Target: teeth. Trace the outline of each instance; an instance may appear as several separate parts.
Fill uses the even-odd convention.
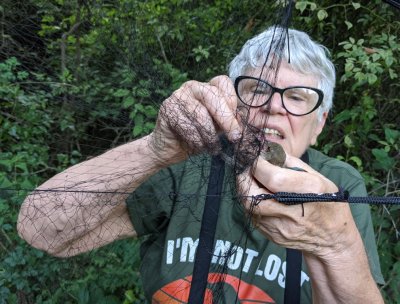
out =
[[[265,128],[264,130],[263,128],[263,130],[265,134],[274,135],[281,137],[283,137],[280,133],[280,132],[274,129]]]

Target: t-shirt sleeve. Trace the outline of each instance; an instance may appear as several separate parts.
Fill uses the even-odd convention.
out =
[[[379,259],[372,222],[370,206],[366,204],[350,204],[350,208],[355,222],[364,244],[372,274],[376,283],[383,284],[385,283],[382,274]],[[349,192],[350,196],[359,196],[363,197],[367,196],[367,191],[365,185],[364,180],[359,172],[351,166],[343,162],[332,159],[323,164],[318,171],[332,181],[339,187]]]
[[[332,181],[339,187],[341,187],[349,192],[350,196],[356,196],[363,197],[368,196],[363,178],[357,170],[351,166],[341,161],[323,156],[319,152],[311,151],[311,155],[318,160],[313,167],[322,174]],[[384,279],[382,275],[380,265],[373,227],[370,209],[370,206],[366,204],[351,204],[350,206],[352,214],[365,246],[372,274],[376,282],[380,284],[384,284]]]
[[[370,206],[366,204],[351,204],[350,207],[357,227],[362,237],[368,258],[372,274],[376,282],[380,284],[384,284],[385,282],[381,272],[380,264],[377,249],[370,210]],[[363,180],[359,180],[359,181],[352,185],[345,188],[349,192],[350,196],[367,196],[367,194]]]
[[[135,190],[127,199],[126,201],[131,221],[138,236],[139,237],[159,232],[168,225],[174,202],[174,198],[173,194],[175,190],[175,177],[173,171],[168,168],[163,170],[152,176]]]

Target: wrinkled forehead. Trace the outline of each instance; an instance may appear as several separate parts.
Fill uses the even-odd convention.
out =
[[[272,84],[281,87],[295,86],[299,86],[318,87],[318,81],[317,77],[310,73],[306,73],[302,72],[295,68],[292,64],[288,63],[283,60],[277,64],[276,60],[270,60],[265,64],[261,61],[254,67],[249,67],[245,69],[244,76],[250,76],[254,77],[259,78]]]

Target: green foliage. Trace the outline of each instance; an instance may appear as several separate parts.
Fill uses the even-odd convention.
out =
[[[142,303],[144,299],[140,292],[139,276],[137,271],[139,259],[138,254],[138,243],[131,240],[116,243],[110,246],[76,257],[62,260],[49,256],[38,250],[31,248],[19,241],[16,247],[5,254],[0,271],[0,303],[72,303],[87,304],[96,303],[121,303],[124,298],[125,289],[129,287],[136,293],[132,298],[136,300],[128,303]]]
[[[329,1],[310,2],[297,0],[296,5],[301,13],[298,19],[309,25],[315,24],[310,33],[332,50],[333,59],[338,70],[338,78],[333,119],[328,122],[329,126],[319,139],[319,146],[324,152],[350,163],[358,169],[364,177],[371,195],[386,195],[399,196],[400,175],[399,156],[399,131],[400,121],[398,111],[400,103],[398,96],[399,89],[398,80],[400,69],[400,46],[398,39],[400,32],[400,22],[398,12],[389,6],[384,5],[379,1],[370,1],[367,5],[360,2],[338,2],[334,4]],[[381,290],[387,303],[396,303],[400,301],[398,290],[400,282],[398,259],[398,248],[400,217],[399,207],[373,207],[373,216],[383,273],[387,283]],[[316,24],[315,11],[318,19],[324,21]]]
[[[188,79],[205,80],[226,72],[227,64],[237,52],[245,40],[270,24],[281,1],[190,1],[184,0],[162,1],[157,0],[139,1],[132,0],[110,1],[97,0],[83,1],[6,1],[0,7],[2,21],[2,47],[0,51],[0,238],[0,303],[140,303],[144,301],[139,282],[137,243],[128,240],[67,260],[53,258],[28,246],[18,237],[15,226],[19,207],[27,192],[49,177],[69,166],[119,144],[147,134],[153,129],[159,104]],[[338,76],[333,117],[319,139],[318,148],[355,166],[364,175],[370,195],[399,195],[400,175],[399,162],[400,122],[399,118],[400,24],[398,11],[378,0],[364,1],[296,1],[292,24],[296,28],[304,30],[331,50]],[[400,302],[399,286],[400,282],[399,207],[373,208],[373,217],[384,276],[387,283],[381,289],[388,303]]]
[[[0,185],[7,185],[14,184],[20,187],[30,189],[34,186],[37,179],[29,174],[39,170],[47,169],[48,150],[40,144],[47,139],[47,133],[52,119],[45,111],[48,95],[45,91],[39,90],[34,93],[25,91],[21,84],[28,81],[29,74],[25,71],[18,70],[19,62],[13,57],[0,64],[0,98],[2,101],[1,114],[0,118],[1,128],[0,140],[2,144],[0,151]],[[43,111],[43,116],[39,117],[35,115],[35,111]]]

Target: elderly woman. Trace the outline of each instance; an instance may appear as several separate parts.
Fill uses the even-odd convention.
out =
[[[323,128],[332,104],[335,75],[334,66],[327,57],[325,48],[311,40],[307,34],[294,30],[285,31],[272,27],[247,42],[229,65],[229,76],[218,76],[205,83],[190,81],[185,83],[162,104],[154,131],[150,135],[116,148],[68,169],[41,185],[38,189],[69,190],[49,192],[35,191],[28,196],[21,209],[18,222],[19,234],[32,245],[56,256],[68,257],[99,247],[120,238],[145,236],[141,249],[142,261],[141,273],[146,296],[155,303],[187,303],[207,185],[205,178],[210,170],[210,159],[203,154],[219,154],[223,150],[220,138],[222,133],[238,155],[227,165],[217,226],[205,301],[231,303],[242,301],[257,301],[261,303],[282,303],[286,278],[286,248],[301,250],[304,261],[300,281],[302,302],[343,303],[383,303],[376,282],[383,283],[368,206],[350,206],[346,203],[312,203],[289,206],[271,200],[253,201],[257,195],[280,192],[315,193],[333,193],[342,188],[357,196],[366,195],[365,185],[359,173],[349,165],[326,156],[311,148]],[[250,147],[256,142],[260,148],[271,141],[282,146],[287,158],[282,168],[260,157],[254,161]],[[283,46],[282,51],[269,54],[270,46]]]

